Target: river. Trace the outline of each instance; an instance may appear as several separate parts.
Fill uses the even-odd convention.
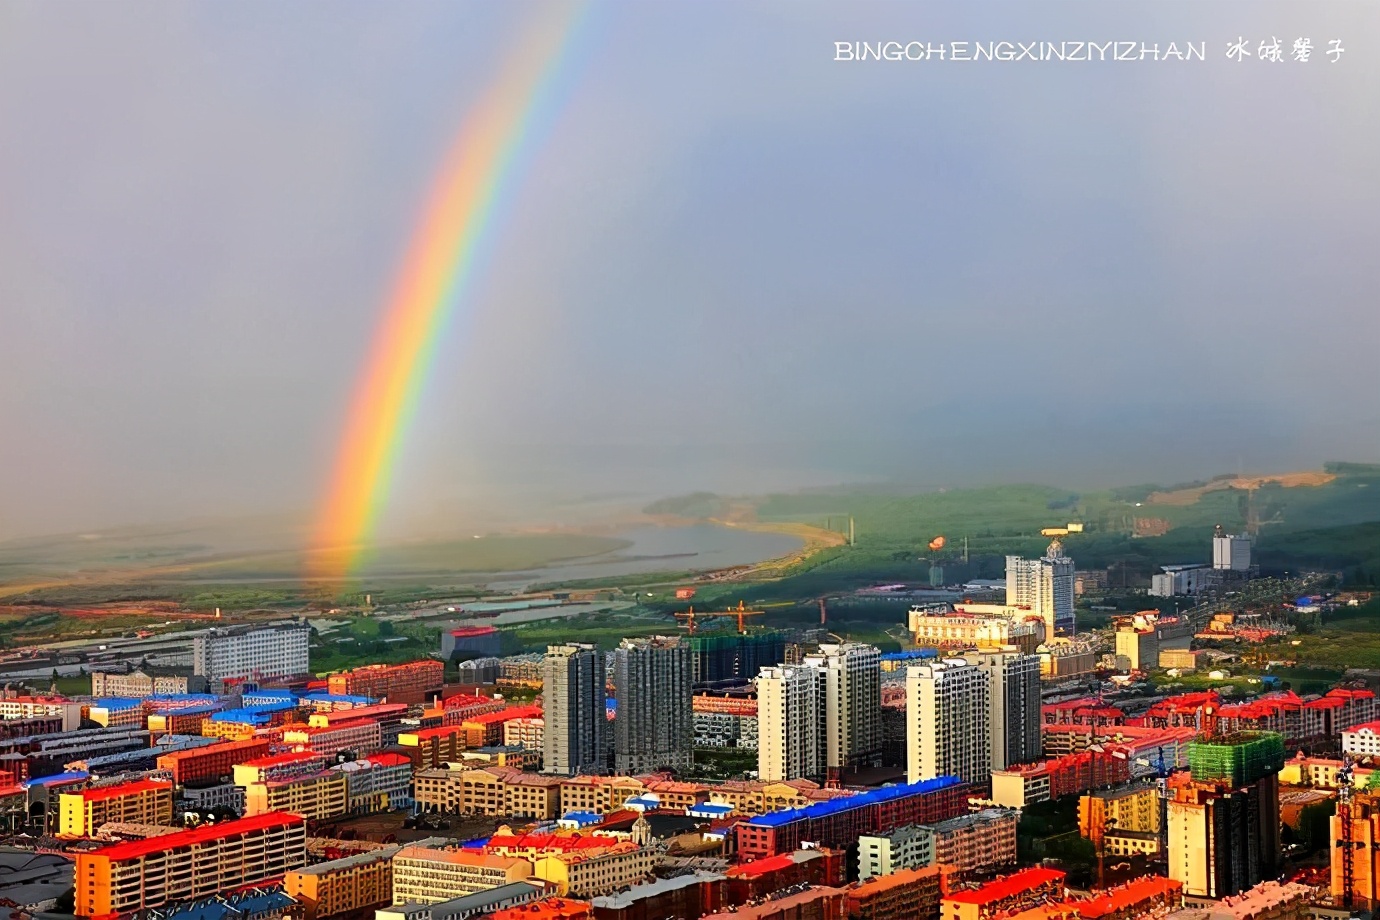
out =
[[[701,571],[748,565],[795,553],[805,545],[803,539],[792,535],[754,531],[711,524],[696,524],[681,526],[638,525],[611,535],[632,544],[608,553],[561,562],[535,569],[506,573],[486,583],[494,591],[522,591],[534,584],[614,577],[657,572]]]

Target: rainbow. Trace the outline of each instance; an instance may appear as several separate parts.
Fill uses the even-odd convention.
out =
[[[469,114],[445,158],[376,331],[367,360],[355,384],[326,495],[318,513],[307,559],[308,578],[337,581],[356,572],[390,490],[394,468],[448,324],[472,285],[484,254],[491,245],[498,217],[538,139],[558,108],[562,75],[570,61],[585,13],[582,4],[554,3],[555,17],[536,23],[505,62],[505,66]]]

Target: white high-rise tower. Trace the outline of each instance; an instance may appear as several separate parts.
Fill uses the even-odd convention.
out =
[[[1046,622],[1047,635],[1073,635],[1075,631],[1074,596],[1075,563],[1064,555],[1062,544],[1057,540],[1052,540],[1043,558],[1030,560],[1017,556],[1008,556],[1006,567],[1006,605],[1028,607]]]
[[[816,667],[784,665],[762,668],[755,680],[758,700],[758,778],[764,781],[780,781],[822,775],[827,767],[825,671]]]
[[[992,750],[990,676],[982,668],[963,659],[947,659],[935,663],[911,667],[907,671],[907,726],[908,782],[915,782],[947,775],[958,776],[967,782],[978,783],[986,781],[992,770]]]
[[[881,753],[880,651],[874,646],[849,641],[842,644],[821,644],[818,653],[805,657],[803,665],[821,670],[824,682],[826,753],[826,766],[831,770],[879,764]]]

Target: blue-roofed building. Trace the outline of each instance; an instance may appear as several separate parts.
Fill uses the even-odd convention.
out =
[[[917,660],[925,660],[938,657],[940,650],[933,648],[921,648],[895,652],[881,653],[880,660],[884,662],[897,662]]]
[[[228,896],[219,896],[206,900],[189,903],[162,914],[163,920],[274,920],[298,908],[298,902],[281,890],[267,889],[240,893]]]
[[[823,846],[846,848],[864,834],[884,833],[901,826],[941,821],[965,813],[972,788],[956,777],[946,776],[913,783],[894,785],[751,818],[739,823],[736,829],[739,853],[746,860],[794,852],[803,841],[813,841]]]
[[[38,786],[48,786],[86,782],[89,778],[89,773],[82,771],[71,771],[67,772],[29,779],[22,784],[26,789]]]
[[[255,708],[243,708],[216,712],[210,717],[212,721],[242,723],[257,726],[264,726],[270,724],[272,716],[270,712],[257,707]]]
[[[572,811],[562,816],[557,823],[560,828],[577,830],[601,823],[604,816],[591,812]]]
[[[243,694],[241,698],[241,705],[246,708],[261,709],[268,711],[279,711],[297,708],[299,704],[297,697],[288,691],[268,690],[262,690]]]
[[[185,693],[183,694],[155,694],[147,698],[147,702],[151,704],[156,708],[178,708],[186,706],[220,703],[220,698],[212,694],[200,693]]]
[[[687,816],[712,820],[722,819],[731,816],[734,810],[733,805],[715,803],[706,801],[687,807],[685,812]]]
[[[376,701],[370,697],[357,695],[335,694],[327,692],[315,692],[306,694],[301,697],[301,703],[310,705],[318,710],[346,709],[373,705]]]

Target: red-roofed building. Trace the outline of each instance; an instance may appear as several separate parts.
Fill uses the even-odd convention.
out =
[[[463,727],[459,724],[454,724],[401,733],[398,744],[407,750],[415,769],[420,770],[435,768],[447,763],[462,761],[462,753],[466,748]]]
[[[726,871],[725,899],[727,904],[742,904],[764,897],[770,893],[802,883],[814,885],[837,886],[844,884],[847,870],[846,851],[812,847],[733,866]]]
[[[1101,727],[1124,724],[1126,720],[1125,713],[1116,707],[1106,706],[1093,697],[1050,704],[1041,705],[1042,725],[1082,725],[1094,727]]]
[[[515,835],[503,832],[499,833],[490,838],[482,848],[483,852],[534,859],[539,855],[547,855],[552,852],[598,852],[617,845],[620,841],[616,838],[586,834],[531,834]]]
[[[105,918],[159,907],[165,904],[211,897],[231,888],[257,884],[280,877],[306,863],[305,822],[297,815],[272,813],[119,844],[77,854],[75,872],[75,913],[82,917]]]
[[[369,754],[382,748],[382,735],[380,723],[370,718],[334,721],[327,726],[314,726],[303,729],[297,728],[284,730],[282,742],[297,749],[333,756],[343,750],[359,755]]]
[[[327,755],[311,751],[292,751],[249,760],[234,767],[233,775],[237,785],[245,785],[318,771],[325,768],[330,759]]]
[[[488,920],[591,920],[593,916],[591,904],[586,901],[555,897],[503,909],[485,915]]]
[[[458,627],[441,633],[441,657],[447,660],[468,659],[488,657],[495,657],[500,654],[501,636],[495,627],[486,625]]]
[[[1020,809],[1035,803],[1052,800],[1129,780],[1131,774],[1130,765],[1125,752],[1109,749],[1085,751],[1031,764],[1023,764],[992,773],[992,802],[1000,806]]]
[[[986,920],[1001,915],[1019,912],[1051,900],[1063,900],[1065,893],[1064,885],[1065,873],[1057,870],[1042,868],[1029,868],[987,883],[976,888],[954,890],[941,900],[941,920]]]
[[[1064,901],[1061,906],[1070,908],[1084,920],[1129,920],[1152,911],[1165,912],[1176,910],[1181,906],[1183,885],[1177,881],[1163,877],[1153,876],[1135,880],[1120,886],[1100,892],[1090,899]]]
[[[174,785],[185,785],[205,780],[220,780],[228,782],[232,775],[234,765],[269,754],[269,742],[260,738],[244,741],[218,743],[203,747],[173,752],[159,756],[156,763],[159,770],[171,772]]]
[[[521,706],[510,706],[500,710],[478,714],[467,719],[461,725],[466,746],[471,749],[482,747],[500,745],[504,743],[504,727],[507,722],[517,719],[541,718],[544,713],[540,705],[523,705]]]

